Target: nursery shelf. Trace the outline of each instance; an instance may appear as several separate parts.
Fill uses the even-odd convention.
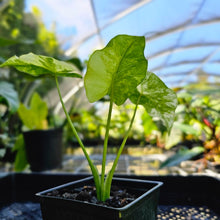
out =
[[[167,220],[178,219],[193,219],[216,220],[220,219],[220,180],[216,178],[208,176],[135,176],[133,175],[128,178],[136,178],[161,181],[165,184],[161,187],[160,197],[157,218],[158,220],[163,219]],[[0,219],[5,220],[10,220],[14,219],[19,220],[29,219],[36,220],[42,220],[41,215],[40,206],[34,193],[65,183],[86,177],[89,175],[58,174],[38,173],[32,173],[28,174],[24,173],[0,173],[0,191],[1,195],[0,206]],[[127,175],[117,175],[121,177],[128,177]]]

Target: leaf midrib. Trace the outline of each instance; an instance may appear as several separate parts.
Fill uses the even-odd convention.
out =
[[[117,66],[117,71],[116,69],[115,73],[113,73],[112,79],[111,90],[110,99],[112,96],[112,99],[114,99],[113,96],[114,98],[114,93],[113,88],[114,82],[116,75],[117,72],[118,74],[120,66],[122,62],[120,62],[124,59],[125,55],[130,48],[133,44],[135,41],[134,39],[127,48],[124,53],[121,59],[119,60],[121,60]]]

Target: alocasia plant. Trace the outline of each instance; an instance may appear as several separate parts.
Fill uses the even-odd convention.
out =
[[[60,99],[62,105],[68,121],[77,140],[82,149],[90,167],[93,175],[98,199],[104,201],[109,198],[112,180],[118,161],[124,147],[130,131],[137,111],[138,105],[143,105],[150,116],[155,117],[159,117],[169,131],[171,127],[174,119],[174,114],[177,103],[176,94],[170,89],[153,73],[147,71],[148,62],[145,58],[144,54],[145,44],[145,37],[123,35],[118,35],[109,42],[106,47],[93,53],[89,59],[86,73],[84,79],[85,88],[88,99],[91,103],[97,101],[107,95],[110,97],[109,111],[106,126],[106,130],[103,148],[102,169],[100,174],[91,159],[75,128],[72,123],[64,104],[61,95],[58,82],[57,77],[62,76],[83,77],[75,72],[75,68],[69,64],[52,58],[33,54],[32,53],[18,57],[14,56],[0,66],[12,66],[21,71],[36,77],[44,76],[48,75],[54,77]],[[123,140],[119,148],[111,169],[106,176],[106,160],[110,125],[112,112],[114,104],[121,105],[128,99],[135,105],[134,112]]]

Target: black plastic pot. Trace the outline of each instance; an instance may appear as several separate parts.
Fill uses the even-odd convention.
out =
[[[88,203],[83,202],[79,201],[48,196],[45,194],[54,190],[59,190],[65,188],[72,188],[84,186],[93,184],[93,178],[89,177],[84,179],[65,184],[42,192],[35,194],[40,198],[40,202],[41,206],[42,216],[44,220],[58,220],[62,219],[69,220],[75,219],[80,220],[128,220],[136,219],[141,220],[156,220],[157,209],[159,194],[159,189],[162,184],[162,182],[121,178],[114,178],[112,184],[120,187],[120,186],[140,195],[136,200],[130,203],[122,208],[115,208]]]
[[[37,172],[42,171],[49,170],[61,167],[62,163],[62,129],[51,129],[49,130],[36,130],[28,131],[23,133],[24,137],[25,144],[28,162],[32,171],[36,171]]]

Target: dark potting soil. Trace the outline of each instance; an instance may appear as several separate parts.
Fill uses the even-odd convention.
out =
[[[97,204],[110,207],[119,208],[123,207],[136,199],[139,196],[132,193],[127,192],[127,191],[128,190],[119,188],[116,186],[112,186],[111,191],[110,198],[108,199],[104,202],[99,201],[96,196],[96,190],[94,186],[83,186],[85,187],[81,187],[72,189],[66,188],[59,190],[54,190],[45,194],[48,196],[58,197],[66,199],[76,200],[81,201],[85,201],[90,203]]]

